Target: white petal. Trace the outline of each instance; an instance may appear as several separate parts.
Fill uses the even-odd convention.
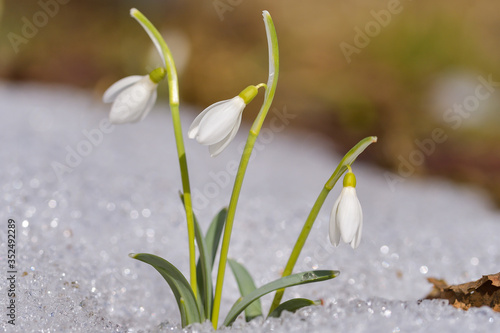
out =
[[[139,121],[146,110],[148,113],[152,106],[151,103],[151,99],[155,92],[157,85],[150,80],[149,76],[145,76],[142,80],[122,91],[116,98],[112,106],[109,118],[111,123],[119,124]]]
[[[229,144],[235,136],[236,135],[241,123],[242,116],[241,112],[238,119],[238,120],[230,134],[225,138],[221,141],[215,144],[209,146],[209,152],[212,158],[213,157],[214,157],[221,153]]]
[[[243,99],[238,96],[222,104],[221,104],[213,108],[208,112],[206,114],[200,122],[196,139],[200,144],[211,145],[223,140],[231,133],[237,122],[245,106]]]
[[[200,123],[204,116],[212,109],[220,104],[228,102],[230,100],[224,100],[219,102],[218,102],[211,105],[204,110],[195,118],[188,131],[188,138],[193,139],[197,136],[199,128]]]
[[[359,245],[361,238],[363,226],[362,216],[362,212],[361,214],[361,218],[358,229],[354,238],[352,242],[351,243],[351,247],[354,249],[356,249]],[[359,208],[361,209],[361,207]],[[361,212],[361,210],[359,211]]]
[[[359,202],[356,195],[355,188],[351,187],[344,187],[340,196],[341,197],[336,217],[338,222],[341,233],[342,240],[346,243],[351,243],[355,236],[359,226],[360,220],[360,208]]]
[[[118,100],[113,103],[109,116],[109,119],[112,124],[122,124],[132,122],[136,122],[140,115],[141,109],[128,104]]]
[[[144,76],[136,75],[132,76],[130,76],[123,78],[116,82],[108,88],[105,92],[103,96],[103,101],[104,103],[108,103],[113,102],[120,93],[127,88],[141,80]]]
[[[156,101],[157,97],[157,90],[154,90],[151,95],[143,112],[141,117],[140,117],[139,121],[141,121],[146,117],[153,107]]]
[[[340,231],[336,218],[337,211],[341,196],[336,201],[333,207],[330,218],[329,233],[330,242],[335,246],[339,246],[341,236]]]

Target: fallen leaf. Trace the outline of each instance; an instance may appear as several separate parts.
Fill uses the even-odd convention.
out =
[[[490,275],[485,275],[481,278],[479,280],[462,284],[449,286],[445,281],[433,278],[428,278],[428,281],[433,284],[433,289],[425,299],[444,299],[448,300],[450,304],[457,308],[467,310],[471,307],[489,306],[495,311],[500,312],[500,273]]]

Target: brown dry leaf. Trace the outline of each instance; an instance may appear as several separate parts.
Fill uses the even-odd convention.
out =
[[[428,278],[428,281],[434,285],[433,289],[425,299],[444,299],[448,300],[450,304],[457,308],[467,310],[471,307],[489,306],[495,311],[500,312],[500,273],[490,275],[485,275],[481,278],[479,280],[462,284],[449,286],[445,281],[433,278]]]

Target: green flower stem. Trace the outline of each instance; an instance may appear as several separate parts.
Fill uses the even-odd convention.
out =
[[[218,269],[217,280],[214,298],[214,303],[212,315],[212,322],[214,329],[217,329],[219,316],[223,284],[232,229],[237,205],[245,174],[255,142],[272,103],[275,94],[279,70],[279,52],[276,31],[271,17],[267,11],[263,12],[268,42],[269,52],[269,76],[264,101],[258,114],[251,128],[242,156],[236,177],[230,202],[228,209],[227,219],[222,242],[220,258]]]
[[[291,274],[314,223],[321,208],[330,191],[331,191],[344,172],[350,168],[350,166],[359,155],[372,143],[377,142],[377,137],[368,137],[362,140],[345,155],[331,176],[325,184],[314,204],[301,231],[283,272],[282,277],[287,276]],[[271,313],[279,306],[285,290],[281,289],[276,292],[269,313]]]
[[[130,12],[131,16],[135,18],[143,27],[151,38],[156,47],[160,49],[164,59],[167,72],[167,78],[169,90],[169,101],[171,112],[178,155],[180,168],[187,223],[189,250],[190,279],[191,287],[196,298],[197,296],[196,264],[195,247],[195,234],[190,185],[187,163],[179,112],[179,94],[178,81],[175,64],[171,53],[166,43],[160,33],[154,26],[141,12],[134,8]]]

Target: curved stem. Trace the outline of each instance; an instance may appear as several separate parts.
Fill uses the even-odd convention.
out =
[[[279,69],[279,55],[277,38],[274,24],[271,17],[267,11],[263,12],[268,42],[269,52],[269,76],[267,84],[265,98],[261,108],[251,128],[241,159],[236,177],[230,202],[228,209],[227,218],[222,242],[220,258],[218,269],[217,280],[214,298],[214,305],[212,315],[212,321],[214,329],[217,329],[218,323],[223,284],[232,229],[237,205],[245,174],[255,142],[272,103],[276,88]]]
[[[322,189],[306,220],[293,249],[288,261],[282,274],[283,277],[291,274],[314,223],[321,208],[330,191],[335,185],[345,171],[351,168],[350,166],[359,155],[372,143],[377,141],[377,137],[367,137],[354,146],[342,159],[335,170]],[[275,310],[279,306],[285,290],[281,289],[276,292],[269,313]]]
[[[169,101],[172,118],[180,168],[187,223],[189,250],[190,282],[195,297],[197,297],[196,264],[195,249],[195,234],[190,185],[186,155],[185,151],[179,112],[179,96],[178,81],[175,64],[171,53],[166,43],[160,33],[148,19],[137,9],[133,8],[130,12],[131,16],[137,20],[146,31],[157,48],[166,66],[169,92]]]

